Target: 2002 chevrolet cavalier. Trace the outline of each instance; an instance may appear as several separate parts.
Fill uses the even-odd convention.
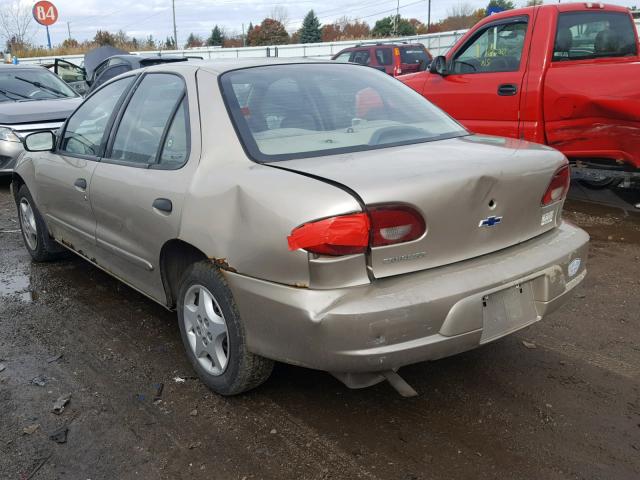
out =
[[[142,293],[178,313],[180,331],[190,360],[203,382],[221,395],[239,394],[267,380],[275,360],[331,372],[350,387],[366,387],[386,378],[405,395],[413,392],[395,372],[402,366],[466,351],[536,322],[562,304],[571,290],[585,277],[588,235],[560,218],[569,179],[567,160],[556,150],[522,141],[472,135],[414,91],[381,72],[354,65],[317,62],[271,62],[261,61],[163,65],[117,77],[87,98],[56,135],[40,131],[25,138],[26,153],[16,167],[12,185],[26,247],[35,261],[50,261],[66,248],[79,254]]]

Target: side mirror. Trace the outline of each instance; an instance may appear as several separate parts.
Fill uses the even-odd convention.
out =
[[[50,131],[33,132],[24,137],[23,144],[26,151],[31,152],[36,152],[53,151],[56,143],[56,137],[54,133]]]
[[[447,60],[445,56],[438,56],[433,59],[429,69],[430,73],[435,73],[444,76],[448,75]]]

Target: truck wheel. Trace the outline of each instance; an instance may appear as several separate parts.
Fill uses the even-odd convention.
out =
[[[603,176],[603,177],[597,179],[595,178],[591,180],[579,180],[580,184],[589,189],[598,190],[617,187],[623,180],[619,178],[611,178]]]
[[[180,285],[177,307],[181,337],[189,359],[200,379],[213,391],[222,395],[236,395],[257,387],[268,379],[273,368],[273,361],[253,354],[247,350],[244,327],[231,292],[221,272],[209,260],[193,264],[184,275]]]
[[[49,236],[49,232],[43,219],[38,210],[26,185],[22,185],[18,191],[16,198],[16,203],[18,211],[18,217],[24,243],[26,248],[34,261],[39,262],[46,262],[54,260],[61,257],[64,251],[63,247],[58,246]]]

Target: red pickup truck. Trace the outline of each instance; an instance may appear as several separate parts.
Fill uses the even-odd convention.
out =
[[[426,97],[474,132],[518,138],[546,144],[562,151],[578,169],[573,171],[586,173],[593,186],[611,184],[621,178],[640,175],[640,65],[638,33],[628,8],[597,3],[576,3],[529,7],[495,14],[478,23],[459,40],[445,56],[436,57],[427,71],[398,78]]]

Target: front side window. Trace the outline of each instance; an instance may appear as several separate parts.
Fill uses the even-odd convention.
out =
[[[334,60],[335,61],[343,63],[349,62],[352,53],[351,51],[347,51],[338,55]]]
[[[163,136],[185,96],[185,85],[183,79],[176,75],[155,73],[146,75],[137,87],[122,116],[111,148],[110,159],[132,163],[147,165],[155,164],[162,144]]]
[[[107,125],[114,109],[125,91],[133,81],[134,77],[128,77],[116,81],[105,87],[88,98],[69,119],[61,140],[61,150],[68,153],[81,155],[96,156],[100,155],[100,150]]]
[[[559,14],[553,57],[553,61],[562,61],[611,57],[637,56],[637,46],[633,23],[627,14],[620,12],[609,12],[595,11],[593,12],[572,12]]]
[[[458,74],[473,73],[484,73],[518,71],[523,50],[527,26],[526,21],[494,25],[487,28],[469,44],[464,47],[461,52],[456,55],[453,62],[453,72]]]
[[[384,73],[351,65],[331,64],[276,65],[229,71],[221,77],[222,92],[243,143],[251,157],[259,163],[375,149],[404,144],[420,143],[440,139],[466,135],[466,130],[423,97]],[[239,93],[251,89],[247,104]]]

